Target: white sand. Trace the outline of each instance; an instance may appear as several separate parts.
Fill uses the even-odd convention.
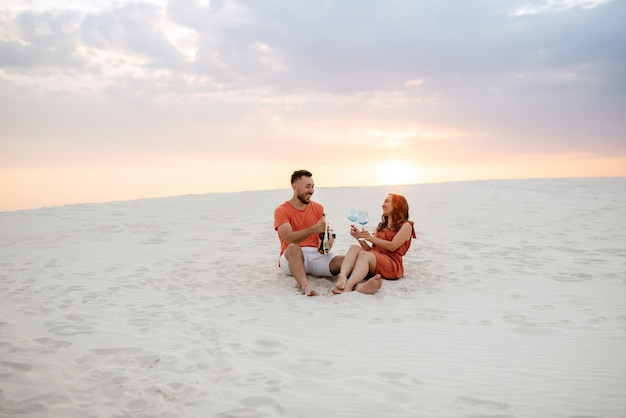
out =
[[[290,190],[192,196],[100,204],[89,204],[0,213],[0,417],[164,416],[180,417],[625,417],[626,409],[626,178],[470,182],[404,187],[419,236],[405,258],[406,277],[396,282],[386,281],[378,295],[331,295],[332,280],[311,279],[322,296],[303,297],[292,279],[281,274],[276,265],[279,246],[273,227],[273,209],[291,196]],[[350,205],[370,209],[372,230],[388,187],[324,189],[319,186],[314,199],[324,204],[338,237],[334,250],[343,253],[352,242],[345,216]]]

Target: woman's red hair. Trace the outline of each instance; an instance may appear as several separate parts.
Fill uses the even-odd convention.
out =
[[[391,217],[393,220],[393,224],[391,227],[392,230],[399,230],[402,224],[409,220],[409,206],[407,201],[405,197],[401,195],[397,194],[388,194],[391,198],[391,202],[392,208],[391,213]],[[381,231],[387,228],[388,216],[383,215],[381,221],[375,231]]]

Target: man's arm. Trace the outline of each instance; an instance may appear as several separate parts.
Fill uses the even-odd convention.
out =
[[[304,240],[310,236],[317,233],[323,233],[325,230],[325,224],[322,218],[317,223],[305,229],[297,231],[293,231],[290,223],[284,223],[277,227],[277,232],[280,234],[284,241],[290,244],[293,243],[298,243]]]

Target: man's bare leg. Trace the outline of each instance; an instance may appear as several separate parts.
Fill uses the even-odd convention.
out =
[[[314,288],[307,284],[305,288],[303,288],[303,294],[306,296],[317,296],[318,294]]]
[[[343,261],[345,257],[342,255],[338,255],[340,256],[334,256],[331,260],[329,264],[329,269],[332,275],[336,275],[340,273],[340,270],[343,263]]]
[[[309,284],[304,266],[304,257],[300,246],[294,244],[290,244],[285,251],[285,257],[289,263],[289,268],[294,278],[301,288],[305,296],[315,296],[318,294],[313,287]]]
[[[354,290],[361,293],[368,294],[374,294],[379,291],[382,286],[383,280],[379,273],[368,280],[364,283],[357,285]]]

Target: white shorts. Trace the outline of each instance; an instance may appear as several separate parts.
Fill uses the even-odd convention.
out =
[[[312,275],[320,277],[329,277],[333,276],[330,271],[329,266],[331,261],[335,256],[332,252],[328,254],[321,254],[316,247],[301,247],[304,258],[304,265],[306,273]],[[288,275],[292,275],[288,262],[283,252],[280,258],[280,267],[283,272]]]

